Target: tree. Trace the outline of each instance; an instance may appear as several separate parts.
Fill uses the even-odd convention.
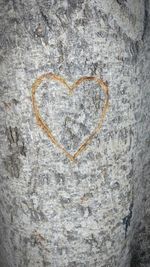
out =
[[[111,0],[107,1],[71,0],[60,1],[50,0],[39,1],[1,0],[0,5],[1,12],[0,21],[0,45],[1,49],[0,56],[1,71],[0,75],[1,113],[1,134],[0,223],[1,256],[0,263],[2,267],[47,267],[111,267],[148,266],[150,253],[148,236],[149,232],[149,185],[148,180],[150,172],[149,106],[149,39],[149,0],[141,1]]]

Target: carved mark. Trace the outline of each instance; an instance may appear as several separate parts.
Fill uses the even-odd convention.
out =
[[[19,139],[18,134],[17,127],[13,128],[10,126],[7,128],[6,129],[6,134],[10,145],[11,147],[13,143],[17,143],[15,144],[18,145],[18,141]]]
[[[24,141],[21,135],[21,134],[20,130],[16,127],[12,127],[10,126],[6,128],[6,135],[9,143],[9,147],[12,152],[13,150],[13,153],[22,154],[20,155],[26,156],[26,152],[27,150],[24,144]]]
[[[91,142],[95,135],[99,132],[101,128],[107,112],[109,105],[109,91],[107,83],[106,83],[102,80],[96,77],[91,77],[93,76],[87,77],[85,76],[74,82],[71,87],[63,78],[52,73],[42,74],[39,78],[38,77],[35,81],[32,86],[32,101],[33,109],[37,122],[37,123],[47,135],[53,144],[59,148],[62,152],[64,152],[67,157],[72,161],[73,161],[77,158],[79,154],[84,151]],[[84,82],[89,81],[95,81],[98,85],[103,91],[105,95],[105,99],[101,115],[100,116],[97,126],[95,128],[90,134],[82,143],[75,153],[72,155],[65,149],[63,145],[62,145],[58,142],[56,137],[53,134],[51,130],[43,119],[40,114],[39,108],[37,103],[36,100],[35,94],[40,85],[43,81],[47,79],[57,81],[67,89],[69,94],[72,95],[79,85]]]
[[[4,165],[7,171],[10,173],[11,177],[14,177],[19,178],[20,172],[21,162],[19,158],[17,153],[15,153],[7,157],[3,160]]]
[[[5,168],[12,178],[13,177],[19,178],[20,174],[20,170],[22,166],[20,158],[20,155],[26,156],[26,152],[27,150],[24,144],[24,141],[21,135],[20,130],[16,127],[12,127],[10,126],[6,128],[6,134],[8,142],[8,147],[11,154],[4,158],[3,161]]]

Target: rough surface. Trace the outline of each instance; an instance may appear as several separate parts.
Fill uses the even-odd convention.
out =
[[[130,1],[124,0],[82,0],[78,1],[70,0],[61,1],[37,0],[24,1],[18,0],[0,0],[0,63],[1,67],[0,80],[0,112],[1,116],[0,125],[1,144],[0,149],[1,161],[0,196],[0,266],[7,267],[148,267],[150,254],[150,221],[149,198],[150,156],[149,81],[150,56],[149,16],[149,1],[135,0]],[[38,76],[47,72],[52,72],[65,78],[70,84],[83,76],[97,76],[108,82],[110,97],[110,107],[101,131],[87,148],[73,164],[51,142],[38,126],[33,113],[31,98],[31,88],[32,84]],[[88,135],[96,123],[103,99],[99,89],[87,84],[81,88],[70,98],[57,83],[52,85],[45,83],[37,94],[42,115],[66,148],[72,150],[76,149],[84,136]]]

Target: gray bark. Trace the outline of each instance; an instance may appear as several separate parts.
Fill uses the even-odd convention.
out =
[[[1,141],[0,154],[1,162],[0,185],[0,266],[5,267],[134,267],[148,267],[150,260],[150,208],[150,188],[149,184],[150,172],[150,92],[149,88],[150,78],[149,74],[150,64],[150,36],[149,32],[150,26],[150,0],[98,0],[67,0],[63,1],[47,0],[40,1],[36,0],[25,1],[17,0],[0,0],[0,63],[1,67],[0,78],[1,113],[0,128]],[[74,82],[80,78],[86,76],[101,78],[109,86],[109,108],[101,129],[82,153],[73,162],[57,147],[53,143],[37,123],[33,109],[31,88],[37,77],[50,72],[64,78],[70,86]],[[46,80],[39,87],[36,93],[37,101],[40,107],[40,114],[59,141],[69,153],[74,153],[83,141],[96,126],[104,102],[105,96],[96,83],[90,83],[81,84],[72,95],[68,96],[67,90],[59,83]]]

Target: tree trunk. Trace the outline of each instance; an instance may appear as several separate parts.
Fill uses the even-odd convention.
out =
[[[0,21],[0,45],[1,49],[0,56],[1,71],[0,76],[1,143],[0,210],[0,266],[6,267],[148,267],[150,260],[149,242],[150,204],[148,179],[150,175],[150,121],[149,88],[150,78],[149,74],[150,64],[149,58],[150,28],[149,17],[150,0],[98,0],[66,0],[62,1],[50,0],[32,0],[28,1],[16,0],[1,0],[0,5],[1,12]]]

